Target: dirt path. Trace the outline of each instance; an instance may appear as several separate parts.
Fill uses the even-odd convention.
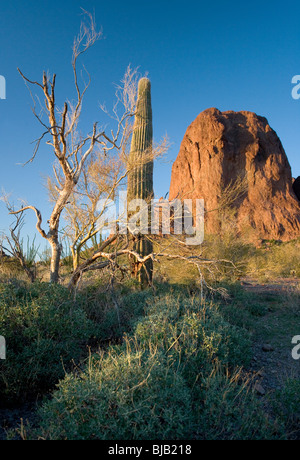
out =
[[[300,284],[300,279],[292,278],[279,278],[275,280],[271,283],[262,284],[257,281],[250,278],[244,278],[241,280],[241,284],[246,291],[260,294],[269,293],[278,294],[276,293],[285,294],[289,294],[297,288]]]
[[[292,338],[300,334],[300,305],[299,296],[295,296],[295,290],[299,287],[300,280],[294,279],[279,279],[272,282],[272,284],[260,284],[254,280],[246,279],[241,282],[244,289],[248,292],[262,295],[265,299],[269,297],[268,313],[255,321],[255,330],[253,336],[253,355],[252,368],[259,373],[261,386],[265,391],[281,389],[288,378],[295,379],[300,379],[300,360],[297,361],[292,358]]]

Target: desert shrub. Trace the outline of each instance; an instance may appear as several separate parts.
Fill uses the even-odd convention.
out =
[[[143,315],[145,303],[147,299],[153,297],[153,290],[137,291],[133,291],[125,286],[113,293],[107,290],[103,290],[103,286],[95,284],[85,289],[80,295],[80,301],[86,314],[94,323],[97,327],[97,337],[101,337],[101,341],[112,342],[118,341],[122,338],[123,334],[131,331],[134,322]]]
[[[60,384],[52,399],[43,406],[40,412],[41,424],[39,429],[33,436],[56,440],[64,439],[73,440],[87,439],[114,440],[182,439],[188,437],[192,430],[191,403],[190,393],[183,378],[168,363],[163,355],[155,350],[149,351],[141,350],[130,341],[126,341],[124,348],[111,348],[107,355],[93,356],[90,360],[84,372],[79,375],[68,375]]]
[[[261,282],[271,281],[279,277],[287,278],[291,277],[300,278],[300,239],[288,242],[272,241],[263,241],[259,247],[246,238],[242,238],[238,235],[233,227],[230,231],[222,232],[219,236],[207,234],[201,248],[201,257],[214,260],[224,260],[231,261],[234,265],[230,263],[219,263],[214,267],[207,269],[203,266],[201,267],[204,278],[210,285],[216,282],[230,282],[239,280],[242,277],[248,276],[257,279]],[[160,264],[155,265],[156,275],[163,275],[171,283],[175,283],[188,284],[194,282],[198,277],[197,270],[191,266],[188,262],[182,260],[178,261],[169,261],[162,259]],[[186,256],[192,255],[192,252],[187,253],[183,249],[176,247],[176,253]]]
[[[49,402],[45,404],[40,412],[41,427],[32,436],[47,439],[188,439],[270,439],[275,431],[251,389],[251,384],[235,366],[248,362],[250,345],[248,334],[226,322],[217,307],[212,304],[206,305],[183,295],[174,296],[164,294],[155,299],[145,299],[145,316],[137,321],[134,334],[121,345],[109,348],[107,354],[94,355],[80,375],[72,374],[66,376]]]
[[[199,299],[166,296],[162,299],[152,302],[148,307],[146,316],[137,323],[135,331],[135,336],[139,343],[164,349],[169,357],[180,362],[184,369],[185,375],[192,385],[200,374],[210,371],[213,362],[218,358],[224,365],[235,366],[248,364],[251,357],[251,344],[249,335],[246,331],[225,321],[218,306],[212,303],[201,303]]]
[[[18,260],[14,258],[10,257],[1,257],[0,260],[0,282],[6,282],[11,279],[13,278],[17,278],[21,280],[26,279],[26,275]]]
[[[231,262],[235,265],[228,263],[218,263],[217,268],[218,269],[211,272],[204,267],[203,274],[206,280],[213,282],[216,280],[221,282],[236,280],[247,274],[248,268],[247,266],[249,258],[253,256],[256,252],[255,246],[238,237],[237,233],[229,231],[221,234],[217,237],[214,235],[207,235],[201,249],[202,249],[202,257],[214,260],[226,260]]]
[[[95,331],[94,325],[87,317],[79,303],[74,301],[66,289],[61,286],[37,283],[29,286],[24,283],[15,282],[0,286],[0,333],[6,338],[7,350],[7,359],[0,362],[0,396],[9,399],[22,398],[31,393],[50,388],[64,375],[64,368],[69,369],[72,360],[78,360],[86,343]]]
[[[273,422],[263,411],[263,409],[253,392],[251,382],[242,374],[241,370],[237,369],[231,373],[217,363],[209,375],[202,379],[201,384],[194,390],[198,392],[198,403],[196,412],[197,416],[197,438],[205,440],[258,440],[271,439],[277,435],[276,428]]]
[[[284,433],[286,438],[292,438],[296,437],[298,440],[300,436],[300,380],[289,378],[285,383],[283,388],[275,392],[271,399],[271,404],[273,408],[275,416],[276,416],[281,427]]]
[[[261,249],[257,249],[248,260],[247,265],[247,272],[256,276],[258,276],[264,280],[271,280],[277,277],[292,277],[290,276],[300,277],[300,239],[283,243],[273,241],[264,243]]]
[[[60,382],[51,400],[45,403],[39,412],[40,427],[28,433],[32,438],[55,439],[109,439],[113,440],[150,439],[270,439],[277,435],[276,427],[264,413],[260,403],[252,390],[253,384],[239,366],[248,364],[250,357],[250,342],[248,332],[231,324],[223,318],[222,308],[212,303],[201,301],[195,297],[188,296],[186,289],[175,288],[169,293],[162,287],[154,297],[148,292],[125,295],[127,306],[136,307],[139,314],[130,336],[125,336],[123,344],[108,347],[106,351],[92,355],[83,371],[70,373]]]

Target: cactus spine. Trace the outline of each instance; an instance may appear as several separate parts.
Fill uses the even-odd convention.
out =
[[[138,90],[137,108],[136,112],[129,159],[128,192],[128,202],[134,199],[144,199],[149,205],[153,195],[153,168],[152,145],[153,134],[152,119],[151,94],[151,84],[148,78],[143,78],[139,81]],[[150,284],[152,280],[153,266],[151,258],[142,266],[131,258],[130,261],[132,270],[132,274],[139,282],[142,288]],[[139,234],[133,237],[132,249],[144,257],[153,252],[153,245],[147,236]],[[149,220],[152,218],[149,210]]]

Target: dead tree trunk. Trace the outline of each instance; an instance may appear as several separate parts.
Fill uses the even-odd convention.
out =
[[[57,237],[51,241],[50,242],[52,253],[51,257],[50,270],[50,282],[53,283],[58,283],[59,279],[59,272],[60,260],[62,251],[62,247]]]

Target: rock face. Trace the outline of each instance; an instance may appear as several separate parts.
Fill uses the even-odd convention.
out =
[[[293,183],[293,190],[295,194],[299,201],[300,201],[300,175]]]
[[[236,199],[232,206],[235,211],[235,217],[238,231],[242,232],[247,228],[253,228],[252,233],[258,238],[288,240],[300,236],[300,204],[294,192],[290,165],[280,140],[275,132],[269,125],[267,119],[250,112],[220,112],[216,107],[203,111],[188,128],[185,135],[177,158],[173,165],[170,192],[170,200],[177,198],[204,198],[206,211],[212,211],[220,207],[226,187],[242,178],[247,185],[245,192]],[[220,215],[218,211],[205,213],[206,232],[211,233],[217,233],[220,229]]]

